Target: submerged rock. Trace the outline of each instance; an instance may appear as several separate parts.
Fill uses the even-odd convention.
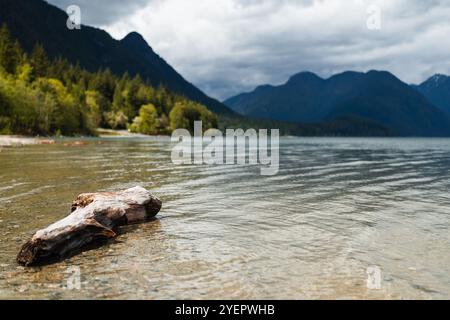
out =
[[[17,262],[26,266],[39,263],[44,263],[49,260],[66,256],[97,240],[116,237],[116,228],[120,226],[147,221],[157,215],[161,208],[162,202],[148,191],[140,186],[126,190],[118,192],[88,193],[79,195],[72,205],[71,214],[46,228],[38,231],[22,247],[17,257]]]
[[[73,141],[75,142],[65,143],[64,146],[69,147],[79,147],[88,145],[89,144],[85,141]]]

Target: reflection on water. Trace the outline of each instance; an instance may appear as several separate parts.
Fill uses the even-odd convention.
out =
[[[259,176],[259,167],[227,166],[175,166],[170,161],[171,146],[168,140],[151,138],[141,139],[94,139],[84,147],[66,147],[61,144],[8,149],[0,151],[0,298],[64,298],[189,299],[342,298],[450,298],[450,139],[320,139],[282,138],[280,148],[280,172],[275,177]],[[31,233],[65,216],[72,199],[81,192],[121,189],[141,185],[151,190],[164,201],[158,220],[146,224],[125,227],[121,236],[99,249],[86,252],[54,265],[25,269],[17,265],[14,259],[21,245]],[[381,290],[371,290],[366,287],[366,269],[378,265],[382,271]],[[81,272],[81,290],[67,290],[67,269],[77,265]]]

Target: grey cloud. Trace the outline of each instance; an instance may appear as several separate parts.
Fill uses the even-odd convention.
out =
[[[146,0],[135,0],[131,1],[121,0],[46,0],[50,3],[64,10],[64,12],[69,5],[77,5],[81,8],[82,18],[82,23],[86,25],[103,26],[114,23],[128,16],[144,6],[150,1]]]

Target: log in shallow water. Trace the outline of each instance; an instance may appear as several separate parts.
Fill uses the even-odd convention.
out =
[[[116,228],[120,226],[147,221],[157,215],[161,208],[162,202],[145,189],[140,187],[136,187],[124,191],[99,193],[88,193],[79,195],[72,205],[72,214],[44,229],[37,231],[28,242],[23,245],[17,257],[18,263],[28,266],[32,264],[41,263],[53,258],[63,257],[97,240],[116,237]]]

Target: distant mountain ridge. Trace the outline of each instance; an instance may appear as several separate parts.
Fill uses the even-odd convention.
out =
[[[450,117],[430,102],[419,92],[401,81],[389,72],[372,70],[366,73],[348,71],[331,77],[327,79],[323,79],[311,72],[301,72],[291,77],[285,84],[278,86],[265,85],[256,88],[253,92],[241,94],[228,99],[224,103],[239,114],[248,116],[300,123],[320,123],[324,121],[331,121],[347,117],[357,117],[387,128],[395,135],[404,136],[450,136]]]
[[[450,115],[450,76],[440,74],[436,74],[425,81],[421,84],[411,86],[424,95],[428,100],[443,111]]]
[[[165,85],[168,89],[205,105],[214,112],[233,115],[234,113],[217,100],[209,97],[193,85],[187,81],[164,60],[154,52],[140,34],[133,32],[121,40],[115,40],[106,31],[83,25],[81,30],[69,30],[66,26],[67,14],[58,8],[41,0],[0,0],[0,25],[6,23],[14,38],[18,39],[23,47],[30,52],[36,43],[41,43],[50,57],[55,58],[61,56],[73,63],[78,63],[89,71],[96,71],[102,68],[108,68],[117,75],[121,75],[127,72],[132,76],[140,74],[142,78],[149,81],[153,86]]]

